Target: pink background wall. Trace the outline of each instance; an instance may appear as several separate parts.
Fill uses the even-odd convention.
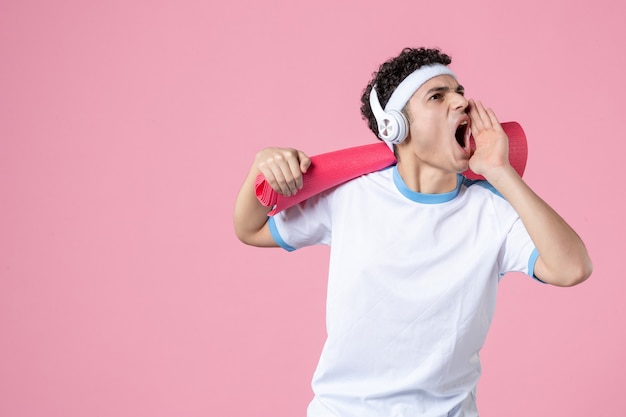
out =
[[[453,56],[453,66],[469,94],[494,108],[502,121],[517,120],[527,130],[530,152],[525,180],[572,224],[588,244],[596,271],[587,283],[567,290],[543,286],[520,275],[508,275],[502,284],[496,318],[483,353],[484,374],[478,390],[482,416],[604,416],[620,414],[626,381],[626,280],[623,273],[626,239],[622,190],[625,141],[626,64],[623,2],[617,0],[526,2],[487,0],[448,2],[390,1],[154,1],[2,0],[0,8],[0,416],[303,416],[311,395],[309,384],[324,337],[324,297],[328,250],[322,246],[293,253],[244,247],[233,236],[231,214],[236,192],[258,148],[271,145],[290,145],[314,154],[375,141],[358,114],[360,92],[379,63],[408,46],[438,46]]]

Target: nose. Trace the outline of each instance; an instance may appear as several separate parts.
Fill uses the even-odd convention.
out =
[[[468,100],[466,99],[464,95],[458,92],[453,92],[452,95],[451,103],[452,107],[456,110],[465,110],[468,108],[469,104]]]

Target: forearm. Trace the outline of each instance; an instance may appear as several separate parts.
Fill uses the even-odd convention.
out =
[[[235,203],[233,220],[235,233],[240,240],[244,243],[255,246],[277,246],[267,229],[268,213],[272,208],[263,206],[256,197],[254,187],[254,181],[259,172],[253,166],[241,187]]]
[[[535,267],[535,275],[543,281],[554,285],[567,286],[574,285],[583,281],[591,274],[592,264],[584,244],[574,230],[545,202],[526,184],[512,168],[506,167],[488,179],[491,183],[515,209],[525,226],[539,253],[539,258]]]

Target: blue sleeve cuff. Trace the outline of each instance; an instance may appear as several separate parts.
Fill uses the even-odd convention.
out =
[[[295,250],[297,249],[289,245],[284,241],[279,232],[276,226],[275,221],[273,216],[268,219],[268,223],[271,234],[276,243],[281,247],[286,250],[290,252]]]
[[[545,284],[545,282],[544,282],[537,277],[535,276],[534,271],[535,265],[537,260],[539,256],[539,254],[536,248],[535,248],[531,254],[528,264],[528,275],[529,275],[536,280],[540,282]]]

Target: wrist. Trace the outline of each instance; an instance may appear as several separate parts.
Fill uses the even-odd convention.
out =
[[[499,186],[503,186],[507,183],[520,177],[515,170],[510,164],[500,166],[492,167],[484,172],[482,175],[489,183],[498,189]]]

